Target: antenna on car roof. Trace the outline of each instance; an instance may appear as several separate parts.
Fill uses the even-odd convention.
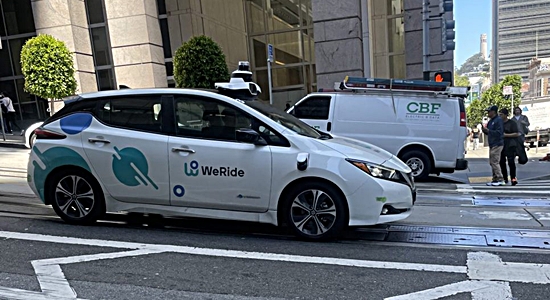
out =
[[[244,100],[253,100],[257,98],[261,92],[261,89],[256,83],[252,82],[252,73],[250,70],[250,65],[248,61],[239,61],[238,69],[232,72],[231,77],[229,82],[221,82],[215,83],[215,87],[219,93],[229,97]]]

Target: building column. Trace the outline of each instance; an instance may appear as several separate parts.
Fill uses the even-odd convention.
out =
[[[158,14],[155,0],[110,0],[105,2],[106,15],[116,80],[118,85],[126,85],[133,88],[167,87],[167,80]]]
[[[97,91],[97,87],[90,39],[84,2],[84,0],[32,0],[32,5],[36,30],[37,34],[48,34],[64,42],[67,47],[73,54],[74,64],[76,72],[75,75],[77,83],[77,93],[83,93]],[[57,111],[62,108],[64,102],[55,102],[54,111]]]
[[[346,75],[364,77],[363,54],[363,47],[361,13],[361,0],[312,0],[311,2],[313,13],[313,24],[315,35],[315,64],[317,72],[317,88],[333,88],[335,82],[341,82]]]

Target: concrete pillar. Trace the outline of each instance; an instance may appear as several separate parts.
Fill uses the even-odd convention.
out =
[[[83,0],[32,0],[32,5],[36,30],[38,34],[48,34],[64,42],[70,51],[73,52],[74,64],[76,72],[75,76],[78,85],[77,89],[77,93],[81,93],[97,91],[97,86],[90,39],[84,2]],[[54,111],[58,111],[63,106],[63,102],[57,102],[54,107]]]
[[[116,80],[118,85],[126,85],[133,88],[167,87],[167,80],[158,15],[155,0],[110,0],[104,2],[109,33]]]
[[[312,4],[315,38],[315,52],[317,79],[317,88],[333,88],[335,82],[341,82],[346,75],[364,77],[363,50],[361,12],[361,0],[312,0]]]

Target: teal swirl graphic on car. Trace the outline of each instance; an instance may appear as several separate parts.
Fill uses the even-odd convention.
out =
[[[115,176],[121,183],[127,186],[138,186],[142,184],[146,186],[150,183],[157,191],[159,188],[148,175],[149,168],[147,160],[144,154],[136,148],[128,147],[120,150],[116,147],[113,147],[117,154],[113,154],[112,168]]]
[[[42,152],[36,147],[33,147],[32,152],[38,157],[40,161],[45,167],[44,169],[36,159],[32,163],[34,167],[33,178],[35,186],[43,202],[45,202],[44,189],[47,176],[56,168],[62,166],[76,166],[84,169],[91,173],[91,169],[90,168],[82,156],[73,150],[65,147],[54,147]]]

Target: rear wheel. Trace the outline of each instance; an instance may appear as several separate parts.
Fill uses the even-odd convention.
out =
[[[74,170],[63,170],[57,173],[53,174],[53,176],[49,181],[50,187],[47,194],[47,200],[52,206],[58,216],[68,223],[81,225],[93,223],[102,217],[105,212],[105,203],[103,194],[101,188],[95,178],[90,174],[85,171],[76,169]]]
[[[432,167],[431,162],[428,155],[424,152],[419,150],[413,150],[403,154],[401,158],[403,162],[407,164],[412,171],[412,174],[416,180],[423,180],[427,179],[431,171]]]
[[[310,240],[324,240],[337,237],[347,225],[348,219],[348,214],[345,202],[345,198],[334,188],[318,182],[312,182],[295,186],[281,201],[285,201],[283,211],[286,222],[296,236]]]

